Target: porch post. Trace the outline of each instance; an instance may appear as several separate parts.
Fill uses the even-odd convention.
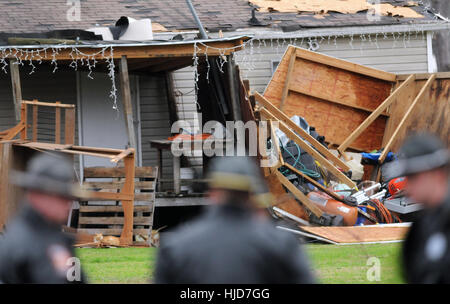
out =
[[[22,98],[21,83],[20,79],[19,66],[16,59],[10,59],[10,68],[12,87],[13,93],[13,97],[15,108],[15,116],[17,121],[21,121],[21,108]]]
[[[134,128],[133,111],[132,106],[130,85],[128,69],[127,58],[125,55],[122,55],[120,63],[120,77],[121,93],[125,118],[124,119],[127,131],[129,146],[137,151],[137,144],[135,132]],[[137,159],[135,156],[135,163]]]

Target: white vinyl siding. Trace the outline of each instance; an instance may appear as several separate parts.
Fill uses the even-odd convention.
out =
[[[359,37],[355,37],[352,43],[350,38],[338,38],[335,44],[333,39],[325,39],[320,43],[317,52],[389,72],[401,74],[410,73],[426,73],[428,69],[427,48],[426,35],[419,34],[418,36],[412,35],[409,40],[399,39],[395,40],[391,37],[384,40],[382,36],[378,36],[377,43],[372,37],[372,42],[366,41],[362,43]],[[283,46],[283,39],[278,40],[266,41],[259,42],[258,40],[253,43],[253,50],[249,47],[242,51],[236,53],[236,61],[240,66],[243,79],[249,79],[251,89],[256,91],[263,92],[271,78],[273,64],[280,61],[288,45],[291,44],[307,48],[307,39],[303,39],[303,45],[301,39],[286,39]],[[253,52],[253,56],[249,55]]]

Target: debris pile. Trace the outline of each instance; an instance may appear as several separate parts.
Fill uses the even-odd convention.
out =
[[[251,97],[255,118],[261,122],[266,121],[268,130],[259,133],[259,140],[267,141],[271,154],[259,156],[272,165],[263,170],[271,192],[276,199],[271,213],[276,217],[286,219],[301,227],[303,233],[307,233],[305,226],[310,228],[309,234],[319,235],[309,226],[349,226],[344,231],[355,231],[353,226],[378,225],[391,227],[395,236],[373,238],[368,241],[390,241],[402,239],[409,225],[391,226],[409,220],[408,215],[421,209],[420,205],[408,201],[403,194],[405,178],[389,180],[385,173],[385,164],[396,159],[395,150],[403,139],[415,118],[417,108],[431,91],[436,78],[435,73],[417,80],[415,75],[411,75],[403,81],[399,81],[396,75],[294,47],[289,46],[264,94],[254,93]],[[355,237],[351,240],[345,238],[344,243],[353,243],[365,238]],[[416,92],[411,90],[411,86],[416,86]],[[370,230],[360,230],[364,235]],[[404,104],[406,93],[408,104]],[[338,227],[321,227],[334,229]]]

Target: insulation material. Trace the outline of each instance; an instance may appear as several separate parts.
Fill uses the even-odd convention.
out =
[[[345,14],[357,14],[355,13],[371,10],[385,16],[396,16],[408,18],[421,18],[425,17],[409,7],[403,6],[394,6],[390,4],[382,4],[377,7],[376,5],[370,4],[365,0],[280,0],[276,1],[266,0],[249,0],[250,3],[259,7],[259,12],[278,12],[289,13],[308,12],[317,14],[321,14],[329,12],[337,12]],[[411,1],[407,6],[413,6],[417,4]]]
[[[302,226],[301,229],[307,232],[338,243],[357,243],[374,242],[397,241],[404,240],[410,227],[407,225],[400,225],[396,226],[388,225],[364,226],[342,227],[310,227]]]

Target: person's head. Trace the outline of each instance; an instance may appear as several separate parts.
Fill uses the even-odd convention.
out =
[[[211,163],[209,170],[209,186],[208,197],[213,203],[220,204],[234,204],[250,208],[258,207],[255,197],[266,189],[259,169],[256,165],[254,160],[248,157],[239,156],[233,157],[216,157]]]
[[[422,203],[428,207],[435,207],[442,204],[449,190],[448,187],[450,174],[449,173],[449,152],[441,141],[436,136],[429,134],[418,134],[412,136],[407,139],[399,151],[399,159],[391,169],[396,176],[406,176],[407,180],[405,188],[407,196],[414,202]]]
[[[74,182],[74,171],[71,160],[60,154],[56,155],[44,154],[40,153],[32,158],[29,163],[26,172],[14,172],[11,176],[12,182],[26,189],[25,197],[28,204],[48,221],[57,224],[63,224],[67,219],[71,209],[72,201],[76,197],[77,189]]]

